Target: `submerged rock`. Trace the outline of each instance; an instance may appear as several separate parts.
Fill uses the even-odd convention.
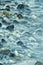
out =
[[[3,15],[3,12],[0,12],[0,17],[4,16]]]
[[[22,41],[18,41],[17,44],[18,45],[23,46],[23,42]]]
[[[15,57],[15,54],[14,53],[10,53],[9,57],[10,56],[11,57]]]
[[[3,23],[8,24],[10,23],[8,18],[6,17],[5,16],[2,20]]]
[[[13,16],[13,14],[9,11],[4,10],[6,11],[3,12],[8,18]]]
[[[7,55],[10,53],[10,50],[5,48],[1,48],[0,50],[0,54]]]
[[[5,9],[8,11],[10,11],[10,6],[8,4]]]
[[[4,43],[7,41],[4,39],[2,39],[1,42]]]
[[[19,9],[23,9],[24,8],[24,4],[20,4],[16,7]]]
[[[24,18],[23,17],[23,15],[21,14],[17,14],[17,17],[20,19]]]
[[[14,29],[14,25],[9,25],[9,27],[8,25],[6,29],[10,30],[8,31],[13,31]]]
[[[0,27],[2,27],[2,23],[0,23]]]
[[[43,65],[43,63],[39,61],[38,61],[34,64],[37,65]]]
[[[0,65],[3,65],[1,62]]]

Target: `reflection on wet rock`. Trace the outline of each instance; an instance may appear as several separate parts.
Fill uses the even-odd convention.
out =
[[[9,56],[11,57],[15,57],[15,55],[12,51],[12,54],[11,52]]]
[[[3,12],[0,12],[0,19],[3,15]]]
[[[0,62],[0,65],[2,65],[4,64]]]
[[[10,12],[5,10],[5,11],[2,13],[8,17],[8,18],[13,16],[14,15]]]
[[[7,17],[3,17],[5,18],[2,18],[2,22],[5,24],[9,24],[10,23],[8,18]]]
[[[3,43],[6,43],[6,40],[5,39],[1,39],[2,44]]]

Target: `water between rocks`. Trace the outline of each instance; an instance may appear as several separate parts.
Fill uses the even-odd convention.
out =
[[[43,0],[0,0],[0,65],[36,65],[34,64],[38,61],[43,62]],[[41,65],[41,63],[39,64]]]

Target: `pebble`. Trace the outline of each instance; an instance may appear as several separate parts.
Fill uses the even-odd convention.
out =
[[[17,44],[18,45],[23,46],[23,42],[22,41],[18,41]]]
[[[0,54],[7,55],[10,53],[10,50],[5,48],[1,48],[0,50]]]
[[[5,39],[1,39],[1,42],[4,43],[7,41]]]
[[[1,62],[0,65],[3,65]]]
[[[8,31],[13,31],[14,29],[14,25],[9,25],[9,27],[8,25],[6,29],[10,30]]]
[[[5,16],[2,20],[3,23],[8,24],[10,23],[8,18],[6,17]]]
[[[19,9],[23,9],[24,8],[24,4],[20,4],[16,7]]]
[[[6,11],[6,10],[2,13],[4,14],[9,18],[13,16],[13,15],[10,11]]]
[[[43,63],[39,61],[38,61],[34,64],[37,65],[43,65]]]
[[[21,14],[17,14],[17,17],[20,19],[24,18],[23,17],[23,15]]]
[[[5,9],[8,11],[10,11],[10,6],[8,4]]]
[[[0,12],[0,17],[4,16],[3,15],[3,12]]]
[[[21,37],[21,34],[20,34],[16,32],[11,33],[16,37],[19,37],[17,38]]]
[[[10,53],[10,57],[15,57],[15,54],[14,53]]]

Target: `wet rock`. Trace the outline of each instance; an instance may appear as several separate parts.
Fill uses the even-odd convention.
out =
[[[10,23],[8,18],[6,17],[5,16],[2,20],[3,23],[5,24],[9,24]]]
[[[5,48],[1,48],[0,50],[0,54],[7,55],[10,53],[10,50]]]
[[[0,65],[3,65],[1,62]]]
[[[13,31],[14,29],[14,25],[9,25],[9,27],[8,25],[6,29],[10,30],[8,31]]]
[[[10,6],[8,4],[5,9],[8,11],[10,11]]]
[[[6,40],[5,39],[1,39],[2,44],[3,43],[6,43]]]
[[[13,16],[13,15],[10,11],[6,11],[6,10],[2,13],[5,14],[8,18]]]
[[[13,34],[12,32],[13,36],[18,37],[16,38],[22,37],[20,36],[22,35],[17,32],[13,32]]]
[[[24,18],[23,17],[23,15],[21,14],[17,14],[17,17],[20,19]]]
[[[23,9],[24,8],[24,4],[19,4],[17,8],[19,9]]]
[[[10,57],[15,57],[15,54],[14,53],[10,53]]]
[[[43,63],[39,61],[38,61],[34,64],[37,65],[43,65]]]
[[[2,23],[0,23],[0,27],[2,27]]]
[[[23,42],[22,41],[18,41],[17,44],[18,45],[23,46]]]

